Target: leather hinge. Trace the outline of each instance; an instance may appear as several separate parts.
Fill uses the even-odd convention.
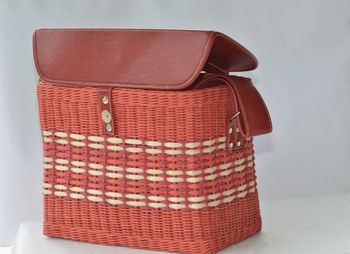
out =
[[[241,113],[239,110],[230,120],[228,126],[228,131],[226,147],[229,152],[236,150],[240,150],[243,145],[244,139],[243,135],[241,135],[241,130],[239,120],[239,116]]]
[[[115,128],[113,118],[112,104],[111,95],[112,88],[98,88],[98,97],[100,113],[100,116],[102,123],[104,134],[108,135],[113,136],[115,132]]]

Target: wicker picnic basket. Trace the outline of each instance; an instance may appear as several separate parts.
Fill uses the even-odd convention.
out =
[[[254,165],[253,136],[271,132],[272,128],[268,112],[262,99],[248,78],[228,75],[228,72],[252,70],[258,65],[255,57],[241,45],[221,33],[205,31],[100,29],[38,29],[33,38],[35,64],[40,77],[37,89],[44,153],[44,235],[103,244],[186,253],[214,253],[261,230],[261,223]]]

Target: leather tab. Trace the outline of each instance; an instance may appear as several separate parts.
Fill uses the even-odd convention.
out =
[[[112,88],[104,88],[100,87],[102,88],[98,88],[98,98],[100,111],[100,115],[103,127],[103,130],[106,135],[110,135],[113,136],[115,131],[112,108],[111,93]]]
[[[241,112],[239,110],[230,120],[229,122],[227,140],[226,146],[228,151],[237,150],[239,150],[243,144],[244,139],[242,135],[241,136],[241,131],[239,125],[239,116]]]

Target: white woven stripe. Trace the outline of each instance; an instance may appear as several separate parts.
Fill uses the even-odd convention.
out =
[[[169,183],[197,183],[203,181],[211,181],[221,176],[226,176],[253,167],[253,155],[230,162],[216,165],[209,168],[192,170],[182,169],[168,169],[164,170],[151,168],[123,167],[112,165],[106,165],[93,162],[86,162],[63,158],[44,158],[44,168],[48,170],[69,171],[79,174],[84,173],[97,177],[106,177],[112,179],[146,180],[155,182],[160,181],[165,181]],[[148,206],[154,208],[159,208],[182,209],[186,208],[195,209],[200,209],[208,207],[215,207],[223,203],[231,202],[237,198],[243,198],[249,193],[255,192],[255,180],[236,188],[219,192],[206,196],[174,197],[148,196],[140,194],[125,194],[111,191],[103,193],[102,191],[94,189],[87,189],[77,186],[67,186],[60,184],[53,185],[49,183],[44,183],[44,194],[62,197],[69,197],[73,199],[87,199],[92,202],[106,202],[113,205],[120,205],[125,204],[129,206],[139,207]],[[59,145],[69,145],[77,148],[87,146],[93,149],[104,149],[112,151],[124,151],[132,153],[147,153],[153,155],[161,154],[172,155],[185,155],[194,156],[200,154],[226,149],[226,137],[221,137],[214,139],[197,142],[163,142],[150,140],[126,139],[111,137],[105,137],[89,135],[88,136],[72,133],[43,131],[43,138],[44,142],[49,143],[53,142]],[[165,202],[170,202],[167,206]],[[188,205],[183,204],[185,201]]]
[[[206,207],[206,203],[202,202],[207,200],[208,207],[214,207],[224,203],[232,202],[236,198],[243,198],[249,193],[254,193],[256,190],[255,186],[257,181],[253,180],[248,183],[229,190],[224,191],[208,195],[209,196],[177,197],[168,197],[169,204],[169,208],[174,209],[185,209],[187,205],[179,203],[188,201],[190,209],[200,209]],[[147,206],[145,201],[149,200],[148,206],[155,208],[165,208],[166,206],[165,202],[166,198],[161,196],[147,196],[139,194],[126,194],[114,192],[105,192],[105,202],[115,205],[122,205],[125,198],[126,202],[126,205],[133,206]],[[43,186],[44,188],[43,193],[46,195],[53,195],[61,197],[70,197],[74,199],[81,199],[86,198],[84,194],[85,190],[82,188],[77,186],[53,185],[45,182]],[[103,202],[103,192],[95,189],[86,189],[86,197],[89,201],[96,202]]]
[[[112,151],[122,151],[124,150],[131,153],[139,153],[143,152],[151,154],[161,154],[163,153],[169,155],[197,155],[203,153],[210,153],[216,150],[221,150],[226,148],[226,137],[220,137],[216,139],[207,140],[202,142],[190,142],[186,143],[174,142],[163,142],[148,140],[150,141],[144,141],[136,139],[125,139],[124,142],[129,145],[133,145],[135,147],[122,147],[123,140],[120,138],[107,138],[96,136],[83,136],[85,135],[71,133],[69,136],[71,140],[70,142],[66,139],[68,137],[68,133],[62,132],[43,131],[44,141],[46,143],[54,142],[63,145],[69,144],[72,146],[81,147],[86,145],[90,148],[97,149],[106,149]],[[202,143],[202,149],[193,149],[199,147]],[[142,146],[146,146],[153,147],[143,149]],[[164,150],[160,149],[163,146],[169,149]],[[181,148],[183,149],[176,149]]]
[[[197,183],[197,182],[213,180],[220,176],[226,176],[231,174],[234,172],[239,172],[247,168],[251,168],[253,165],[253,157],[251,154],[250,156],[231,162],[204,169],[192,170],[166,170],[165,173],[168,177],[164,177],[164,173],[163,170],[157,169],[148,169],[129,167],[125,168],[125,178],[135,180],[144,180],[145,178],[150,181],[167,181],[173,183],[182,182],[186,181],[190,183]],[[45,161],[44,168],[49,169],[54,168],[60,171],[69,171],[69,161],[65,159],[53,159],[45,156],[44,161]],[[124,176],[123,167],[109,165],[105,165],[107,172],[105,176],[109,178],[123,178]],[[87,173],[94,176],[103,176],[104,165],[96,163],[88,163],[88,168]],[[83,168],[78,167],[84,167],[87,163],[79,161],[71,161],[70,164],[74,166],[70,168],[73,173],[84,173],[87,171]],[[203,172],[209,175],[202,175]],[[56,164],[51,164],[54,160]],[[147,176],[144,176],[144,172],[146,172]],[[185,172],[186,178],[184,175]]]

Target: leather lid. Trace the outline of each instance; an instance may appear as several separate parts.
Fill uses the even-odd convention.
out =
[[[39,76],[43,81],[75,86],[100,86],[127,87],[164,90],[177,90],[186,88],[194,82],[202,70],[224,73],[251,70],[257,68],[257,60],[248,50],[230,38],[223,34],[211,31],[167,30],[110,29],[38,29],[33,36],[33,46],[35,63]]]

